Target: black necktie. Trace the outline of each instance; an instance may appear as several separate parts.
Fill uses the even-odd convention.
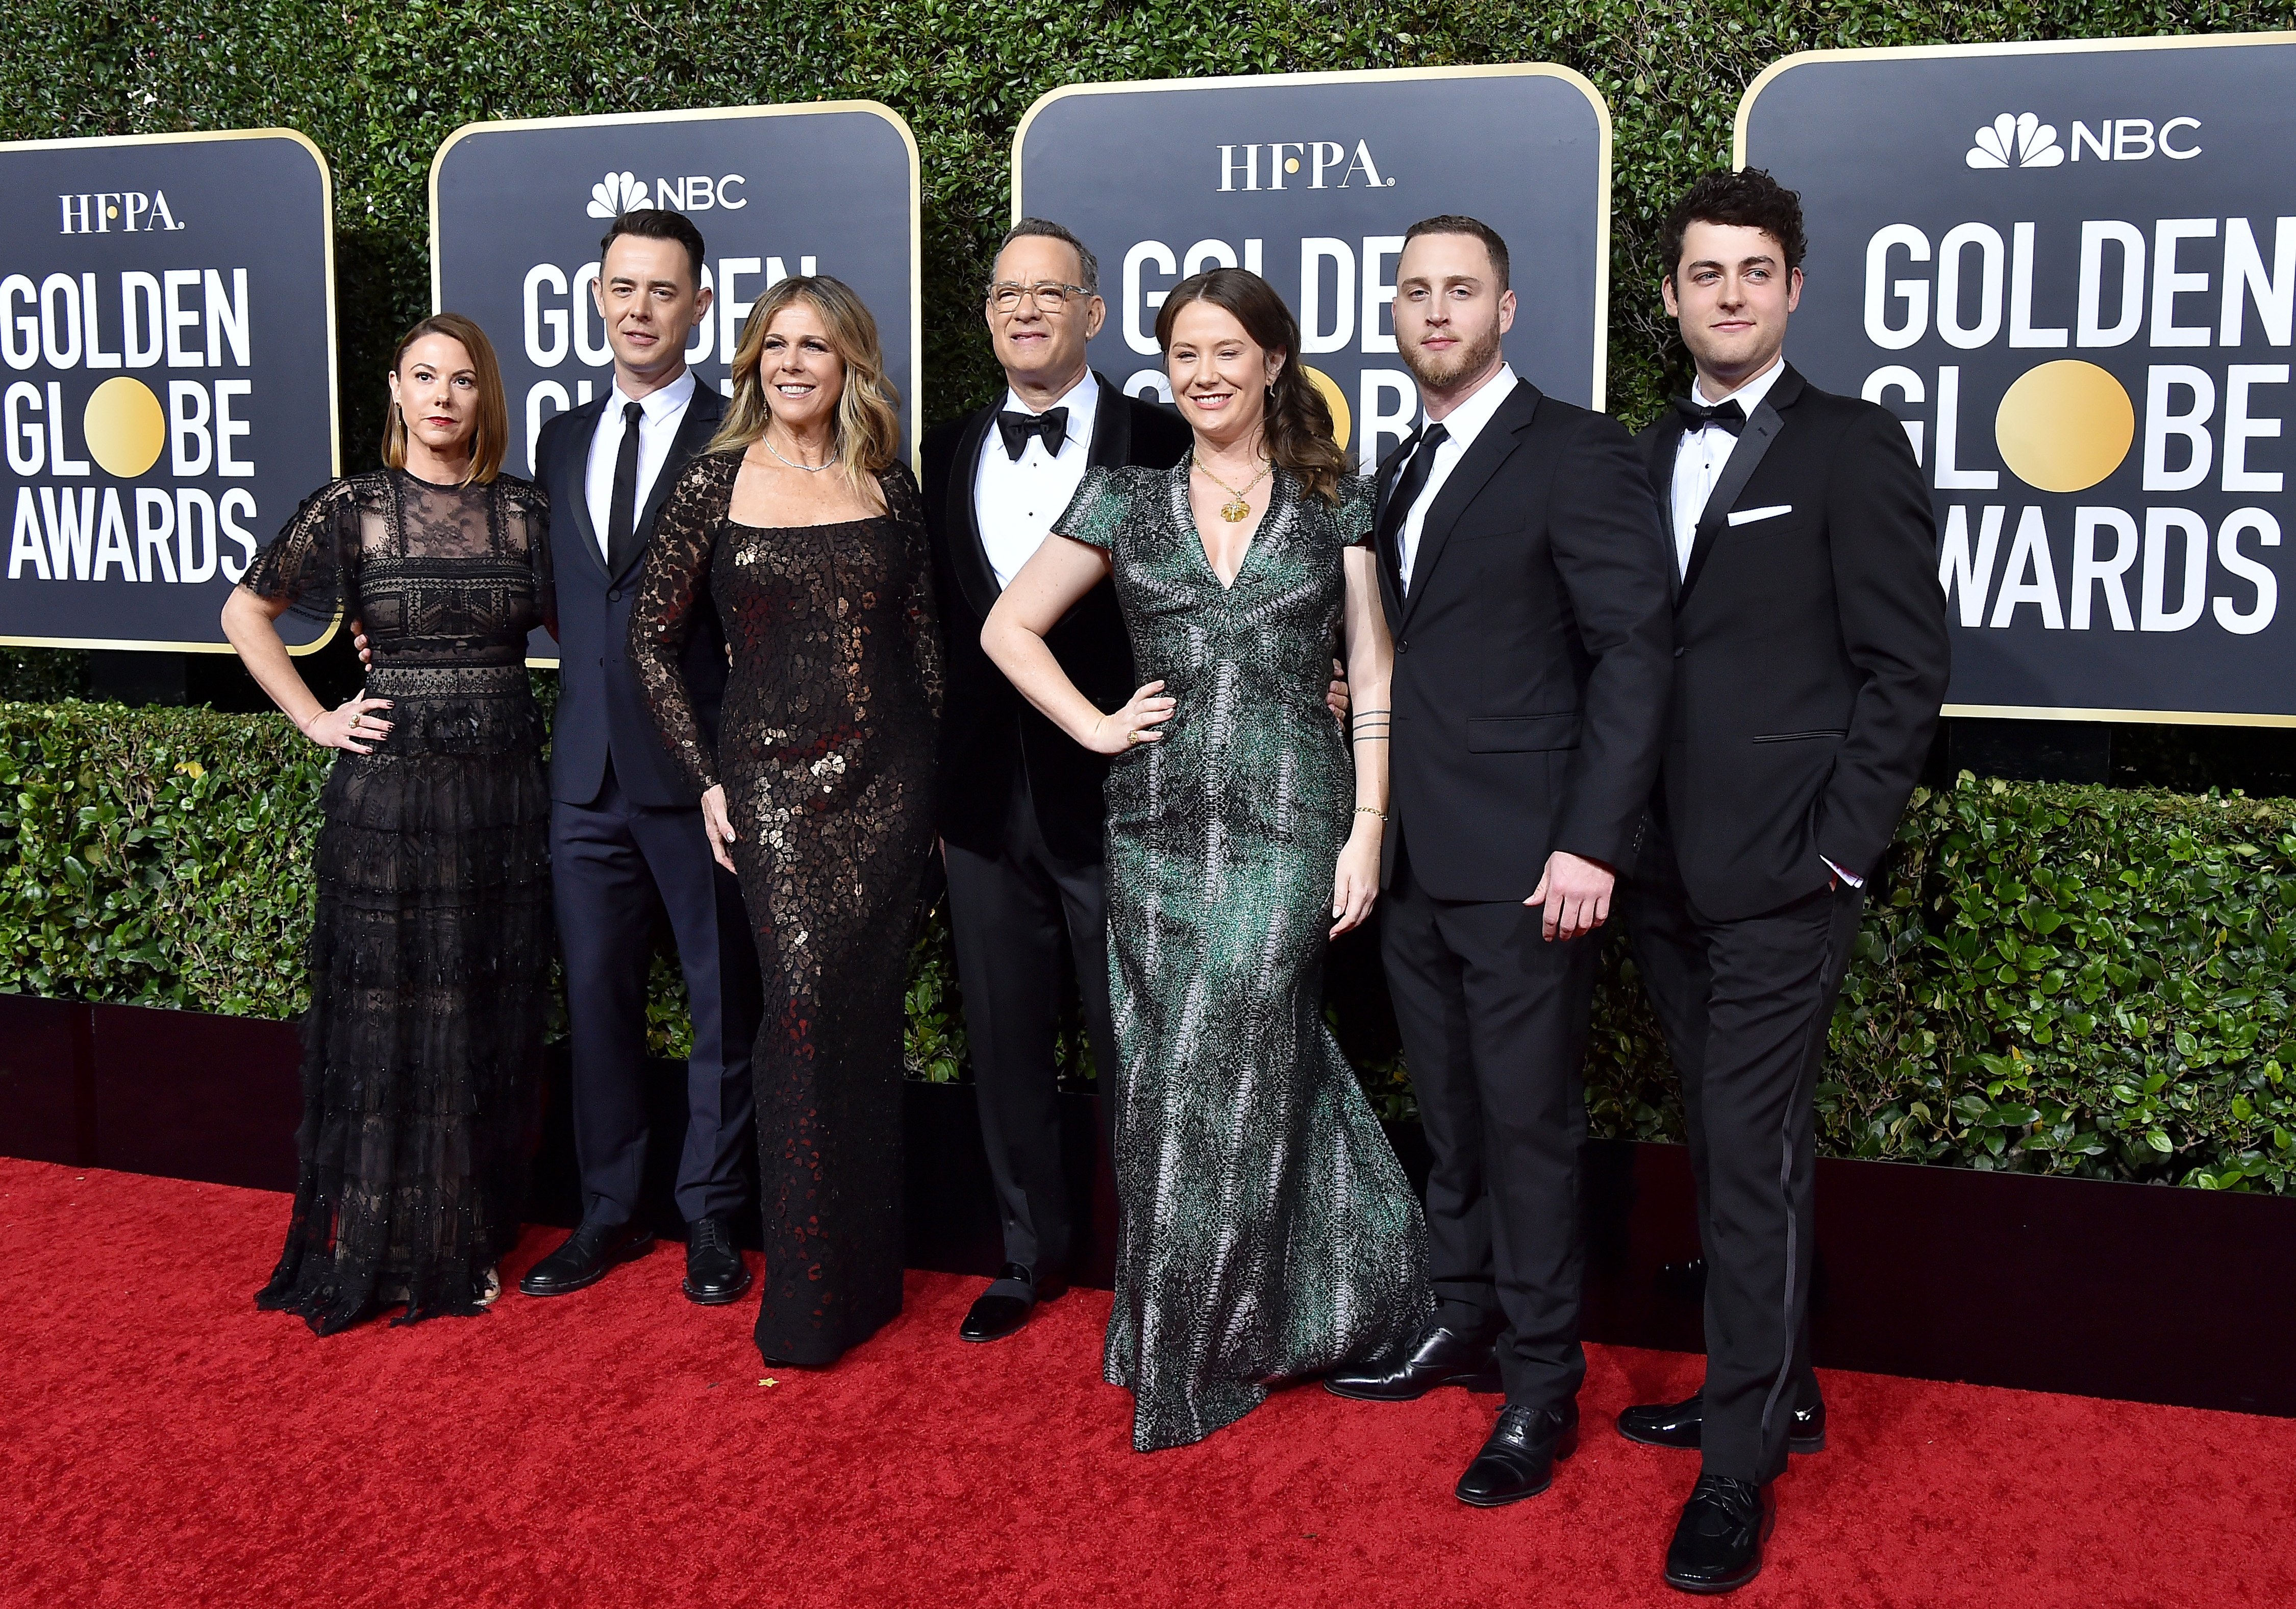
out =
[[[1012,461],[1019,462],[1031,435],[1041,435],[1047,455],[1057,456],[1066,439],[1068,411],[1064,406],[1052,408],[1040,415],[1001,410],[997,416],[998,430]]]
[[[1711,425],[1723,429],[1734,437],[1739,435],[1747,421],[1744,410],[1735,398],[1710,406],[1700,402],[1690,395],[1672,398],[1674,407],[1685,417],[1687,430],[1695,431]]]
[[[618,570],[630,548],[635,531],[636,492],[643,409],[641,403],[630,400],[623,409],[624,429],[618,454],[611,493],[607,540],[607,556],[610,568]]]
[[[1438,449],[1448,439],[1446,426],[1438,422],[1427,427],[1413,454],[1398,478],[1378,533],[1379,546],[1394,565],[1399,592],[1405,589],[1400,534],[1431,472]]]

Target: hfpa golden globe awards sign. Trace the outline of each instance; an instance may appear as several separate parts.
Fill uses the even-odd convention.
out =
[[[1877,399],[1900,415],[1934,494],[1955,661],[1948,713],[2296,725],[2296,629],[2280,585],[2292,554],[2292,328],[2296,287],[2296,35],[1811,53],[1782,61],[1751,86],[1738,118],[1738,157],[1802,193],[1808,221],[1808,289],[1792,322],[1788,356],[1819,385]]]
[[[10,198],[11,237],[0,252],[0,406],[6,443],[0,510],[9,521],[4,576],[0,578],[0,644],[228,652],[218,625],[223,600],[257,550],[337,470],[330,180],[323,157],[305,136],[287,130],[254,131],[0,144],[0,191]],[[298,653],[324,642],[331,624],[281,620]]]
[[[1415,428],[1419,406],[1393,334],[1394,274],[1406,228],[1441,212],[1473,214],[1507,240],[1522,308],[1505,346],[1517,371],[1549,392],[1580,405],[1602,406],[1607,287],[1610,127],[1607,108],[1585,78],[1556,66],[1520,64],[1076,86],[1051,92],[1030,108],[1015,135],[1013,215],[1046,217],[1071,227],[1095,251],[1110,316],[1091,348],[1093,365],[1132,393],[1169,397],[1153,332],[1158,311],[1173,284],[1211,266],[1243,267],[1265,275],[1300,317],[1304,358],[1333,410],[1343,444],[1367,467]]]

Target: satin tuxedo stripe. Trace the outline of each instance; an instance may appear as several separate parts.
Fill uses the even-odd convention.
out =
[[[1611,419],[1550,398],[1521,381],[1458,462],[1426,513],[1408,594],[1400,588],[1392,542],[1380,554],[1383,603],[1395,644],[1390,813],[1400,827],[1388,835],[1386,874],[1391,878],[1396,841],[1406,841],[1418,884],[1439,899],[1521,899],[1534,890],[1550,850],[1563,850],[1613,866],[1628,859],[1657,768],[1669,672],[1671,543],[1626,431]],[[1401,447],[1379,470],[1381,529]]]
[[[1718,921],[1775,908],[1825,885],[1827,859],[1863,877],[1877,869],[1930,746],[1950,662],[1943,602],[1934,577],[1936,533],[1928,493],[1898,422],[1881,406],[1818,390],[1789,365],[1749,420],[1700,520],[1686,571],[1673,585],[1676,653],[1661,790],[1685,885],[1704,915]],[[1661,505],[1667,501],[1684,421],[1671,410],[1638,438],[1650,482]],[[1733,526],[1731,513],[1783,507],[1788,512]]]
[[[552,792],[554,800],[586,804],[598,798],[609,759],[629,801],[649,807],[694,806],[699,800],[662,746],[626,653],[628,614],[636,592],[637,572],[660,510],[683,466],[706,446],[723,418],[724,398],[711,388],[697,385],[664,463],[640,509],[627,551],[603,555],[587,501],[586,479],[590,445],[609,394],[551,419],[543,427],[535,447],[536,480],[551,499],[551,543],[560,579],[560,699],[553,731]],[[726,674],[724,641],[713,611],[707,611],[683,658],[686,679],[705,728],[714,735]]]

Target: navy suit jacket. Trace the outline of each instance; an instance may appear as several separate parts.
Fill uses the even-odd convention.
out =
[[[663,744],[627,653],[628,621],[656,516],[684,467],[715,435],[726,402],[716,390],[698,382],[670,449],[636,521],[635,538],[623,553],[603,556],[589,508],[586,479],[590,448],[606,398],[596,398],[546,422],[535,447],[535,478],[550,499],[550,532],[558,591],[561,690],[553,732],[551,792],[554,800],[586,805],[599,797],[609,759],[626,797],[639,805],[695,807],[700,800]],[[683,657],[685,676],[701,728],[714,743],[727,669],[725,641],[714,608],[701,608]]]

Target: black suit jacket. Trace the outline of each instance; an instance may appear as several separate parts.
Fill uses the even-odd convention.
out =
[[[973,494],[980,452],[997,444],[995,404],[929,431],[922,444],[922,490],[947,650],[947,689],[941,728],[939,772],[940,831],[946,839],[980,854],[995,855],[1004,841],[1013,786],[1024,773],[1046,844],[1063,858],[1094,862],[1101,858],[1106,759],[1085,749],[1026,702],[980,648],[980,630],[1001,590],[978,529]],[[1135,691],[1129,640],[1111,582],[1103,580],[1047,635],[1047,645],[1080,692],[1105,710],[1119,708]],[[1174,411],[1124,394],[1103,376],[1095,375],[1100,387],[1088,464],[1170,468],[1187,451],[1191,432]]]
[[[1459,461],[1427,510],[1408,595],[1399,594],[1397,552],[1381,552],[1382,592],[1395,643],[1390,813],[1383,878],[1391,876],[1396,843],[1404,842],[1418,885],[1439,899],[1521,900],[1534,891],[1550,851],[1567,851],[1617,867],[1630,863],[1658,766],[1672,648],[1665,546],[1659,514],[1627,431],[1611,418],[1546,396],[1521,381]],[[1379,468],[1379,519],[1383,521],[1394,470],[1408,442]]]
[[[1788,365],[1747,423],[1700,521],[1686,572],[1675,583],[1677,655],[1673,712],[1660,784],[1662,803],[1688,895],[1703,916],[1729,921],[1775,908],[1827,885],[1827,859],[1862,879],[1877,870],[1929,750],[1949,673],[1949,645],[1931,499],[1899,422],[1877,405],[1819,390]],[[1653,488],[1668,504],[1684,420],[1673,410],[1638,438]]]
[[[586,472],[591,445],[606,398],[595,399],[546,421],[534,447],[536,479],[551,499],[550,533],[559,595],[560,694],[553,730],[552,799],[583,805],[598,797],[610,757],[622,790],[633,802],[649,806],[696,806],[699,799],[660,742],[644,694],[627,658],[628,621],[644,554],[659,511],[685,464],[707,445],[723,416],[726,401],[715,389],[698,382],[672,445],[635,523],[634,538],[624,553],[603,556],[587,504]],[[685,675],[703,731],[714,743],[727,672],[725,641],[713,608],[703,608],[684,653]]]

